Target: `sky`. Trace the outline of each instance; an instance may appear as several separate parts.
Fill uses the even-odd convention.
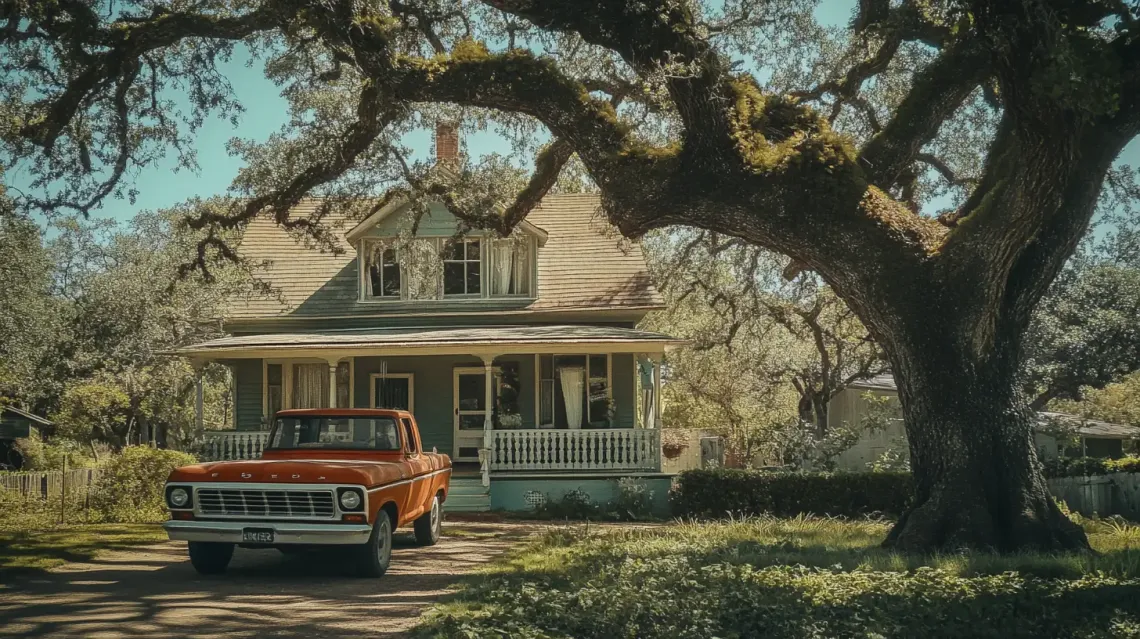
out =
[[[232,138],[265,140],[285,123],[288,117],[287,105],[278,87],[264,76],[262,63],[255,60],[251,66],[249,50],[240,46],[233,58],[219,68],[229,79],[239,102],[247,109],[235,128],[227,119],[210,119],[198,130],[195,144],[200,168],[195,172],[184,170],[176,171],[176,159],[172,156],[141,170],[133,180],[139,192],[135,205],[123,200],[110,199],[92,217],[109,217],[125,222],[140,211],[167,208],[195,196],[204,198],[225,193],[242,164],[242,159],[227,154],[226,143]],[[491,131],[469,133],[464,140],[468,156],[475,157],[494,152],[510,155],[508,145]],[[840,25],[847,22],[852,14],[854,0],[823,0],[816,12],[817,19],[826,24]],[[406,146],[416,150],[417,159],[426,159],[432,147],[431,133],[427,129],[414,132],[405,137]],[[1129,145],[1118,160],[1121,164],[1140,165],[1140,138]],[[7,182],[23,191],[27,189],[27,176],[13,168],[4,176]],[[185,107],[185,96],[177,96]]]

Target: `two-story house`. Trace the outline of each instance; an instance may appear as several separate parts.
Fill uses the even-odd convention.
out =
[[[458,465],[450,510],[525,509],[535,500],[581,488],[601,503],[613,497],[618,477],[644,477],[663,505],[669,478],[660,473],[660,365],[663,353],[678,340],[634,328],[643,315],[664,303],[651,283],[640,247],[623,240],[598,216],[599,198],[593,194],[548,195],[509,239],[482,230],[458,234],[459,222],[441,205],[432,205],[413,235],[408,202],[395,199],[365,220],[326,219],[341,234],[342,254],[309,249],[269,220],[256,220],[244,233],[240,249],[251,262],[267,264],[261,275],[275,290],[273,295],[233,301],[224,323],[228,336],[179,350],[196,363],[220,362],[233,368],[237,432],[212,443],[218,457],[258,455],[272,414],[283,408],[330,407],[408,408],[417,417],[426,447],[449,453]],[[437,131],[437,153],[457,150],[451,130]],[[307,200],[298,209],[318,205]]]

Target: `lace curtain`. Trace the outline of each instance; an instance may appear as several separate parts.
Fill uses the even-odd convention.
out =
[[[583,413],[583,399],[585,372],[584,368],[570,367],[561,367],[559,370],[563,395],[566,411],[567,424],[569,429],[577,430],[581,428]]]
[[[293,381],[292,408],[329,408],[329,368],[328,364],[319,364],[294,364],[293,369]]]

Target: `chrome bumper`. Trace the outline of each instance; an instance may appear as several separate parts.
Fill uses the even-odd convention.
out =
[[[363,544],[367,542],[371,533],[371,526],[364,524],[307,524],[303,523],[250,521],[246,522],[212,521],[170,520],[162,524],[171,540],[207,542],[242,543],[243,528],[271,529],[275,532],[273,545],[284,544],[341,545]]]

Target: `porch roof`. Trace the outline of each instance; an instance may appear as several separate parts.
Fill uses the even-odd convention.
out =
[[[595,351],[660,353],[669,348],[683,344],[683,340],[659,333],[619,327],[597,326],[555,325],[551,326],[510,326],[370,329],[229,336],[177,349],[174,354],[203,359],[215,359],[302,356],[328,357],[337,356],[443,354],[497,355],[539,353],[571,353]]]

